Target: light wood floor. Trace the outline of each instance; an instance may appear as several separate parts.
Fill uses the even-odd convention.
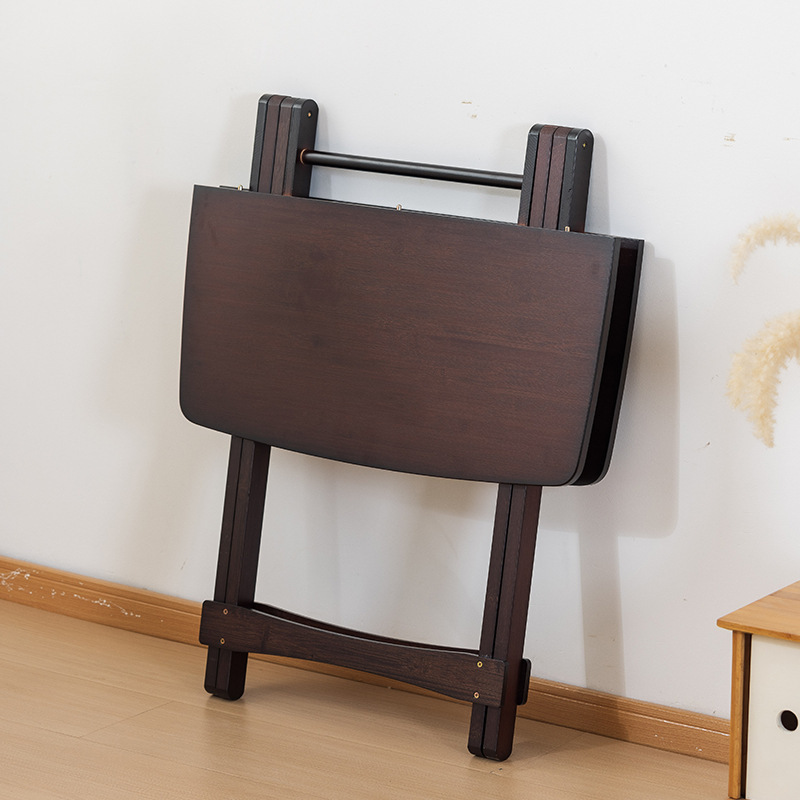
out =
[[[127,800],[131,798],[173,799],[331,798],[444,798],[590,800],[725,800],[726,766],[520,719],[514,753],[504,764],[471,757],[466,750],[469,707],[457,704],[252,660],[245,697],[234,704],[210,697],[203,691],[204,649],[125,632],[0,600],[0,799]]]

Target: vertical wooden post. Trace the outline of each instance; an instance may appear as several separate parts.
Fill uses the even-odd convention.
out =
[[[530,672],[530,662],[523,658],[523,653],[542,486],[500,485],[498,494],[480,649],[481,655],[502,660],[508,663],[507,680],[500,709],[473,705],[468,747],[473,754],[497,760],[507,759],[512,749],[517,705],[526,702]],[[549,125],[535,125],[529,132],[517,224],[535,227],[584,231],[593,140],[590,131]]]
[[[233,436],[231,442],[214,600],[229,604],[246,605],[254,603],[270,451],[269,445]],[[260,98],[249,190],[308,197],[312,167],[300,163],[298,155],[302,149],[314,147],[318,110],[315,101],[275,95]],[[209,693],[232,700],[238,699],[244,692],[248,654],[209,646],[204,687]]]
[[[500,484],[498,494],[480,649],[480,655],[505,661],[508,666],[502,704],[498,709],[473,704],[468,747],[473,754],[497,760],[505,760],[512,750],[517,705],[526,699],[531,664],[523,658],[523,651],[542,487]]]
[[[270,446],[233,436],[231,442],[214,600],[228,604],[245,605],[254,601],[270,452]],[[231,700],[239,699],[244,692],[248,654],[209,646],[207,659],[205,687],[209,693]]]
[[[747,737],[750,674],[751,634],[733,630],[732,665],[731,720],[729,766],[729,780],[728,793],[730,798],[736,799],[745,797],[746,789]]]

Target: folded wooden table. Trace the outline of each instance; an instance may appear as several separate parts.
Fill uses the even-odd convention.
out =
[[[190,421],[232,435],[215,598],[204,604],[200,640],[209,647],[205,688],[216,695],[234,700],[243,694],[248,653],[265,653],[336,664],[412,683],[474,704],[468,746],[473,754],[501,760],[511,753],[517,704],[526,702],[530,669],[523,648],[542,486],[594,483],[608,468],[627,363],[642,254],[642,241],[583,233],[593,139],[589,131],[537,124],[530,132],[522,176],[314,151],[318,107],[312,100],[267,95],[260,101],[250,190],[195,187],[188,247],[181,361],[181,408]],[[371,467],[499,484],[481,640],[473,651],[409,642],[345,629],[254,602],[270,446]],[[456,217],[308,198],[312,168],[351,168],[520,189],[521,199],[518,224]]]

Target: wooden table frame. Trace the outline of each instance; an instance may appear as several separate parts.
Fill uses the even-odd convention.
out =
[[[627,363],[643,248],[642,241],[583,234],[593,139],[587,130],[537,124],[530,132],[523,175],[516,176],[314,152],[318,107],[313,101],[271,94],[260,99],[250,191],[196,187],[189,240],[181,364],[181,408],[189,420],[232,435],[214,600],[204,603],[200,639],[208,648],[205,689],[217,696],[236,700],[244,691],[248,652],[258,652],[322,661],[406,681],[474,704],[467,746],[473,754],[502,761],[511,753],[517,705],[526,702],[531,667],[523,652],[542,485],[593,484],[608,468]],[[256,577],[271,446],[387,469],[499,483],[481,639],[474,651],[409,642],[345,629],[255,602]],[[312,165],[330,165],[521,188],[518,226],[308,199]]]

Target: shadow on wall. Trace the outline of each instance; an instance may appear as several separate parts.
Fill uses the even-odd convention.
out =
[[[651,245],[646,246],[636,323],[616,442],[608,475],[595,486],[545,490],[539,529],[546,531],[578,533],[586,679],[588,687],[625,695],[625,684],[618,540],[621,536],[660,537],[671,535],[677,519],[677,474],[679,414],[676,285],[673,263],[654,257]],[[535,578],[531,613],[535,613],[537,584]]]
[[[100,365],[99,416],[109,424],[110,434],[109,468],[123,475],[119,499],[111,504],[105,532],[113,532],[114,543],[108,542],[111,555],[104,563],[113,574],[109,577],[129,582],[141,574],[148,577],[138,581],[145,588],[182,596],[192,595],[179,572],[193,573],[193,562],[207,577],[207,592],[212,592],[229,443],[229,438],[191,424],[180,414],[179,399],[180,342],[188,225],[192,198],[192,182],[175,187],[166,176],[163,185],[138,194],[134,185],[122,182],[117,189],[138,202],[129,241],[120,245],[121,273],[106,361]],[[248,181],[252,132],[250,95],[231,99],[233,109],[219,118],[229,120],[228,128],[215,133],[220,144],[205,174],[196,176],[197,184],[213,180],[209,175],[230,175],[229,183]],[[227,143],[242,141],[240,150],[232,153]],[[158,172],[152,164],[143,164],[143,171]],[[207,499],[212,492],[220,500],[212,505]],[[168,175],[182,174],[176,165]],[[211,504],[213,515],[201,514]],[[205,111],[199,107],[196,112],[200,119]],[[157,151],[146,157],[161,158]]]
[[[184,196],[154,192],[145,197],[136,225],[131,227],[136,236],[130,248],[120,299],[116,307],[115,334],[111,340],[107,363],[103,365],[106,392],[99,397],[104,418],[109,421],[117,453],[117,468],[125,479],[107,526],[117,540],[109,545],[108,567],[129,581],[137,575],[148,575],[152,581],[146,588],[169,592],[176,564],[183,564],[198,543],[188,540],[185,520],[188,508],[197,502],[198,473],[190,465],[199,465],[208,449],[208,438],[181,419],[178,403],[178,378],[183,272],[185,257],[185,221],[181,213],[192,197],[188,189]]]
[[[275,450],[272,459],[259,572],[259,599],[323,621],[400,638],[474,648],[480,633],[496,486],[385,471]]]

